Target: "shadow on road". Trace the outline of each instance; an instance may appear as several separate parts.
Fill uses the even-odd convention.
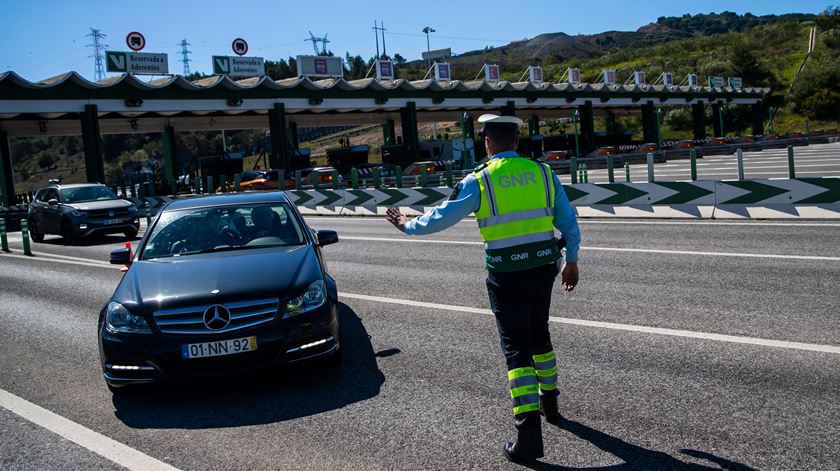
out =
[[[537,462],[532,463],[528,468],[538,470],[588,470],[592,471],[601,470],[607,471],[628,470],[710,470],[755,471],[753,468],[701,451],[682,449],[681,452],[692,457],[705,459],[717,465],[712,467],[693,463],[684,462],[666,453],[648,449],[629,443],[623,440],[577,422],[563,418],[556,425],[561,428],[592,444],[603,451],[611,454],[624,461],[624,463],[609,466],[576,468]]]
[[[337,363],[307,363],[263,370],[250,374],[188,382],[167,383],[138,388],[134,391],[112,396],[116,417],[132,428],[176,428],[191,429],[232,427],[280,422],[333,410],[374,397],[379,393],[385,377],[378,368],[369,336],[360,319],[350,307],[340,304],[341,356]]]
[[[140,237],[136,236],[130,239],[121,234],[112,234],[108,235],[95,235],[77,240],[69,241],[61,236],[55,237],[48,236],[41,242],[33,242],[33,249],[40,245],[90,247],[108,245],[124,245],[125,242],[132,242],[133,244],[140,241]]]

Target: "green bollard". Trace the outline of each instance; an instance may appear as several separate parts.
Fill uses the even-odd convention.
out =
[[[296,190],[301,190],[302,188],[302,175],[300,170],[296,170],[295,173],[295,186]]]
[[[697,154],[696,149],[692,148],[690,151],[690,164],[691,178],[692,182],[697,180],[697,164],[696,160],[697,158]]]
[[[320,189],[320,180],[319,175],[315,172],[310,173],[310,174],[312,178],[312,183],[313,189],[318,190]]]
[[[154,183],[155,182],[147,182],[148,193],[148,197],[149,196],[153,197],[156,196],[156,187]]]
[[[578,172],[577,158],[578,157],[574,156],[570,158],[570,169],[571,179],[572,179],[571,183],[574,184],[578,182],[577,174]]]
[[[584,168],[584,183],[588,183],[588,167],[585,163]]]
[[[339,188],[339,174],[337,169],[333,169],[332,174],[332,184],[333,190],[338,190]]]
[[[421,183],[421,181],[420,176],[415,176],[414,183],[414,187],[420,187]]]
[[[421,172],[420,179],[421,187],[427,187],[428,185],[428,170],[425,166],[421,168]]]
[[[353,167],[351,170],[351,181],[352,189],[358,189],[359,187],[359,176],[357,168]]]
[[[8,244],[5,219],[0,217],[0,247],[5,253],[10,251]]]
[[[148,201],[145,204],[146,210],[146,214],[147,230],[151,223],[151,209],[150,204]]]
[[[444,187],[445,185],[446,180],[444,175],[439,175],[439,178],[438,187]]]
[[[285,191],[286,189],[286,185],[285,170],[278,170],[278,190],[281,191]]]
[[[607,156],[608,175],[608,179],[609,183],[614,183],[614,157],[611,155]]]
[[[21,232],[23,245],[24,255],[32,256],[29,237],[29,233],[28,222],[25,218],[20,221],[21,228]]]
[[[201,194],[201,182],[199,178],[195,178],[194,181],[194,193],[197,194]]]
[[[454,185],[453,171],[453,167],[452,162],[448,162],[445,164],[446,186],[452,188]]]
[[[378,168],[374,168],[372,173],[373,179],[373,187],[376,189],[381,188],[382,184],[382,180],[381,175],[380,168],[376,167]]]
[[[793,146],[788,146],[787,149],[788,160],[789,176],[790,180],[795,178],[795,172],[794,151]]]
[[[227,191],[227,177],[225,174],[221,174],[223,175],[220,175],[220,188],[222,193],[226,193]]]
[[[626,182],[630,182],[631,181],[630,174],[630,165],[629,161],[625,161],[625,172]]]
[[[240,188],[241,180],[241,174],[238,173],[234,175],[234,190],[235,192],[239,192],[241,187]],[[278,180],[278,185],[279,185],[282,180]]]
[[[207,179],[207,186],[205,189],[205,193],[215,193],[214,181],[212,176],[208,176]]]
[[[396,166],[395,169],[395,179],[396,187],[398,188],[402,188],[403,186],[403,174],[402,167],[400,166]]]

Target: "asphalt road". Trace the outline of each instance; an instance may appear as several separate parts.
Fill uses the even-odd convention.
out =
[[[840,177],[840,143],[818,144],[794,148],[796,177]],[[762,151],[744,152],[744,173],[746,179],[789,178],[787,149],[767,149]],[[706,156],[697,159],[697,174],[699,180],[713,180],[738,179],[737,157],[734,153],[729,155]],[[681,158],[678,160],[670,159],[666,162],[654,164],[654,179],[664,181],[690,180],[691,176],[689,158]],[[647,164],[632,164],[630,171],[631,181],[647,181]],[[589,183],[601,183],[608,182],[608,172],[605,168],[588,171]],[[620,182],[626,181],[625,169],[617,166],[614,170],[615,181]],[[561,181],[565,183],[571,183],[571,175],[560,175]]]
[[[240,377],[143,388],[135,393],[112,397],[101,380],[95,336],[96,315],[119,281],[119,270],[104,263],[109,252],[123,244],[116,236],[69,248],[55,238],[34,246],[36,258],[21,257],[19,240],[12,236],[13,255],[0,254],[0,390],[41,407],[165,463],[184,469],[515,469],[502,459],[501,444],[513,435],[504,366],[492,317],[488,315],[481,247],[474,221],[464,221],[446,232],[423,238],[405,238],[380,219],[309,218],[312,227],[336,229],[343,241],[324,250],[340,287],[344,357],[338,368],[305,366],[274,371],[268,377]],[[546,469],[833,469],[840,460],[836,437],[840,406],[840,296],[840,223],[584,220],[580,286],[571,294],[555,288],[551,327],[560,369],[561,409],[566,419],[560,426],[545,425],[546,457],[539,467]],[[0,406],[0,469],[111,469],[118,465]]]

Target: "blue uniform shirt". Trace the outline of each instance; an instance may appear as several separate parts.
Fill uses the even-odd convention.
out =
[[[411,235],[425,235],[438,232],[452,226],[468,215],[478,210],[480,206],[480,189],[474,173],[470,173],[458,183],[454,197],[444,201],[424,214],[405,223],[405,233]],[[575,214],[561,185],[559,177],[555,174],[554,183],[556,190],[553,224],[560,232],[566,241],[566,260],[570,262],[577,262],[580,243],[580,233]],[[492,159],[519,157],[515,151],[505,151],[494,155]]]

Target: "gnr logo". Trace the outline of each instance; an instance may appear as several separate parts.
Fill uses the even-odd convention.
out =
[[[539,257],[544,257],[549,256],[552,254],[552,250],[550,249],[546,249],[538,251],[536,255]]]
[[[527,172],[517,175],[503,175],[499,177],[499,183],[500,187],[505,188],[520,186],[526,186],[532,183],[537,184],[534,172]]]
[[[512,261],[515,261],[528,260],[529,256],[529,255],[526,251],[525,253],[513,254],[510,257]]]
[[[502,261],[502,257],[500,256],[493,256],[495,257],[491,257],[489,261],[491,263],[501,263]]]

